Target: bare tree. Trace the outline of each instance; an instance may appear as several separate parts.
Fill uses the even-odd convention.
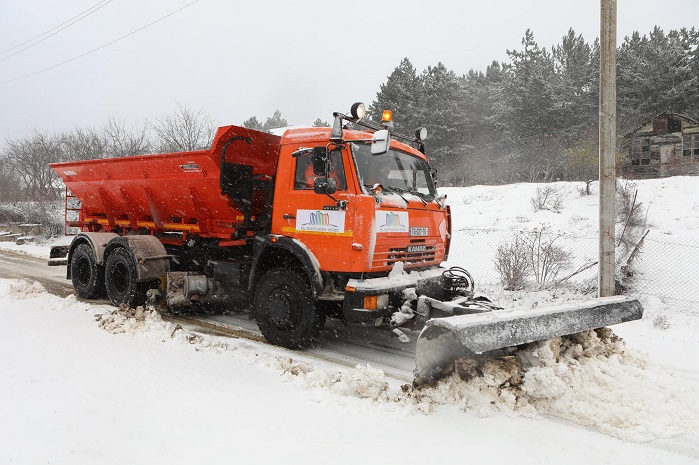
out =
[[[65,133],[60,136],[60,142],[62,146],[63,161],[74,161],[103,158],[106,156],[106,143],[103,136],[97,131],[91,128],[76,128],[70,132]]]
[[[152,151],[152,145],[148,136],[147,126],[143,125],[140,129],[131,130],[127,129],[123,121],[118,120],[111,117],[103,127],[102,132],[105,140],[107,151],[109,157],[120,157],[145,154]]]
[[[155,144],[158,150],[163,153],[189,151],[204,149],[210,147],[217,128],[210,116],[201,110],[196,112],[178,103],[176,112],[155,119],[155,123],[151,123],[150,126],[156,134],[157,140]]]
[[[17,175],[13,170],[11,165],[4,154],[0,154],[0,201],[4,202],[17,200],[21,197],[17,187],[20,185],[20,180]]]
[[[57,186],[57,175],[48,167],[49,163],[65,160],[61,141],[61,137],[35,131],[32,135],[23,139],[7,141],[5,155],[11,166],[13,171],[20,178],[20,184],[25,190],[30,199],[34,200],[47,199],[56,199],[61,191]]]

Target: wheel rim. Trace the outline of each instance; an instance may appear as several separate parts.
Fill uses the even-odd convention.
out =
[[[295,295],[284,288],[277,288],[270,293],[266,300],[266,312],[272,324],[279,328],[294,328],[298,323],[300,312],[298,299]]]
[[[76,278],[77,282],[82,286],[86,286],[90,283],[91,275],[91,268],[90,261],[85,257],[80,257],[73,266],[74,270],[71,272]]]
[[[125,264],[121,263],[116,263],[112,269],[112,283],[115,290],[120,294],[124,294],[128,289],[131,281],[130,276],[128,269]]]

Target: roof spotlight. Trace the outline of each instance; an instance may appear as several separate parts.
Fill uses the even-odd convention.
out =
[[[366,114],[366,110],[365,105],[361,102],[357,102],[352,105],[351,110],[351,114],[353,118],[357,120],[361,120],[365,115]]]
[[[416,139],[420,141],[424,141],[427,137],[427,128],[425,127],[421,127],[417,129],[416,128],[415,135]]]

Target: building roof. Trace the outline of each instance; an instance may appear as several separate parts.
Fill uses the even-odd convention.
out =
[[[695,124],[699,124],[699,120],[683,115],[677,113],[669,112],[664,112],[657,115],[651,119],[645,122],[635,129],[624,135],[624,138],[628,138],[630,137],[646,125],[663,116],[671,116],[684,121]]]

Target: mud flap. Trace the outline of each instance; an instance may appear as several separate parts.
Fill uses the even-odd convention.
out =
[[[510,308],[484,313],[429,319],[418,338],[416,349],[416,367],[414,373],[414,386],[430,385],[452,369],[454,361],[464,356],[479,354],[504,348],[576,333],[625,322],[641,319],[644,310],[638,300],[623,296],[614,296],[581,301],[571,302],[538,308]]]

